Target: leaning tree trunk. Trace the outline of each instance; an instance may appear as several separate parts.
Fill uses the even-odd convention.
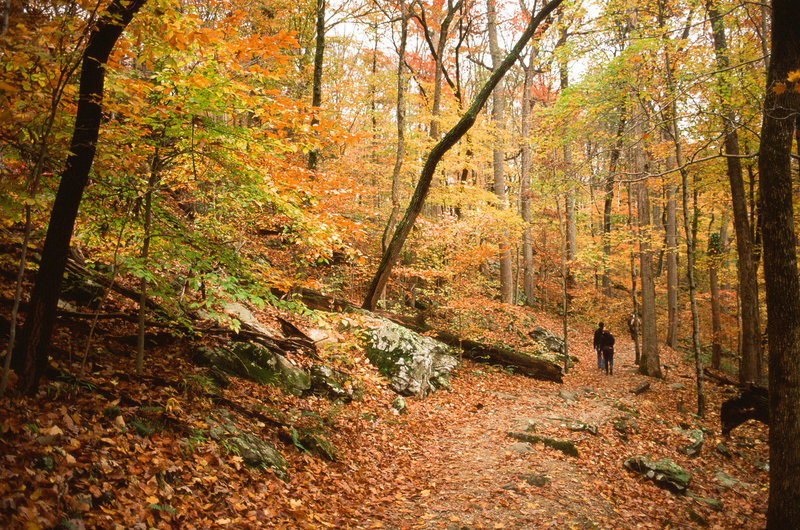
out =
[[[495,133],[493,155],[493,184],[494,192],[498,199],[499,207],[502,211],[507,208],[507,200],[505,191],[504,154],[503,136],[505,128],[505,115],[504,111],[505,99],[503,83],[500,79],[492,94],[492,117]],[[508,242],[507,233],[500,234],[499,255],[501,295],[501,302],[509,304],[513,302],[513,275],[511,253],[511,248]],[[495,0],[487,0],[487,12],[489,40],[490,45],[493,70],[497,70],[502,62],[503,56],[498,43],[497,28],[497,16]]]
[[[491,75],[478,93],[467,111],[450,131],[432,148],[425,162],[416,188],[404,217],[399,224],[387,249],[383,254],[381,262],[370,285],[362,307],[368,309],[374,309],[380,294],[387,282],[392,269],[420,211],[424,205],[436,167],[443,156],[472,126],[495,86],[516,61],[524,47],[533,35],[539,25],[563,0],[550,0],[536,16],[531,19],[526,29],[511,51],[496,70]]]
[[[735,122],[735,114],[728,98],[732,88],[724,76],[729,68],[728,48],[722,18],[711,0],[706,0],[707,10],[712,23],[714,47],[718,69],[718,88],[724,127],[725,140],[724,141],[728,174],[730,184],[734,225],[737,243],[742,332],[740,371],[740,381],[758,383],[761,379],[761,346],[757,275],[753,251],[752,233],[748,217],[746,196],[739,150],[739,140]]]
[[[31,295],[31,301],[22,336],[23,356],[17,355],[14,361],[14,369],[21,377],[21,389],[28,394],[35,393],[39,380],[47,365],[58,300],[70,242],[82,196],[94,158],[102,114],[102,103],[106,64],[109,56],[122,32],[146,0],[114,0],[90,34],[82,64],[79,85],[79,96],[74,129],[66,164],[52,208],[38,273]]]
[[[768,72],[762,125],[759,164],[761,200],[769,207],[762,211],[764,271],[766,286],[769,356],[770,444],[770,484],[767,529],[796,528],[800,517],[800,437],[800,359],[800,285],[798,278],[791,164],[791,156],[795,116],[800,110],[800,81],[796,72],[800,66],[800,3],[795,0],[772,0],[772,37],[771,58]]]

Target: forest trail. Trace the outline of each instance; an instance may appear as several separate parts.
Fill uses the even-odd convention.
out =
[[[692,390],[674,390],[667,396],[654,394],[681,379],[687,388],[693,385],[681,371],[690,367],[661,358],[666,366],[673,368],[666,381],[650,380],[653,389],[638,397],[629,392],[647,378],[636,373],[632,342],[619,339],[614,375],[608,376],[599,370],[589,340],[572,346],[571,353],[580,359],[560,385],[518,377],[487,377],[479,365],[470,365],[471,372],[458,378],[453,392],[459,394],[459,404],[443,392],[416,403],[414,415],[436,424],[420,442],[421,450],[410,454],[410,466],[427,476],[427,486],[415,495],[403,498],[386,514],[363,525],[405,529],[424,528],[476,529],[483,528],[611,528],[631,525],[638,527],[663,527],[664,522],[688,517],[671,513],[677,508],[688,500],[658,488],[623,468],[623,460],[646,449],[658,456],[659,446],[677,443],[647,423],[663,421],[660,414],[649,411],[657,400],[660,413],[668,402],[674,412]],[[524,431],[532,425],[536,435],[571,440],[580,451],[576,458],[543,445],[520,442],[508,436],[509,431]],[[598,434],[568,429],[571,419],[598,427]],[[647,433],[647,440],[631,442],[629,435],[638,437],[639,432]],[[415,432],[425,432],[417,425]]]

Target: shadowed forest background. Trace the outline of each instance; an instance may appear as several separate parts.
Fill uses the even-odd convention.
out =
[[[560,452],[540,438],[580,431],[583,468],[549,456],[541,476],[579,476],[614,453],[616,485],[642,479],[623,471],[639,448],[656,458],[655,439],[707,437],[694,499],[672,486],[642,490],[649,507],[608,509],[595,520],[568,486],[523,522],[512,508],[469,521],[475,528],[549,524],[585,527],[702,525],[786,528],[800,521],[800,342],[800,309],[795,236],[800,146],[800,8],[789,0],[758,3],[735,0],[367,1],[5,0],[0,38],[0,333],[4,339],[0,442],[5,453],[0,521],[18,527],[172,525],[443,527],[466,522],[454,497],[443,496],[442,516],[419,512],[420,500],[439,493],[429,476],[407,467],[402,447],[415,446],[411,460],[433,450],[439,466],[449,457],[425,443],[459,444],[431,431],[446,416],[479,440],[485,432],[526,431],[509,412],[547,408],[521,443]],[[457,361],[402,389],[389,373],[399,354],[376,361],[377,332],[397,325],[455,348]],[[613,380],[600,378],[589,343],[593,326],[603,319],[617,337],[619,366]],[[280,465],[248,462],[256,434],[295,453]],[[299,388],[252,371],[261,360],[310,383]],[[371,488],[366,469],[394,470],[392,498]],[[710,486],[731,468],[743,473],[734,486]],[[140,467],[121,474],[123,455],[138,454]],[[470,424],[484,406],[503,410],[482,423]],[[234,354],[233,366],[217,367],[217,347]],[[235,344],[266,349],[247,362]],[[696,460],[683,442],[676,441],[685,468]],[[312,484],[338,500],[309,499]],[[370,445],[393,457],[390,463],[362,449]],[[262,485],[252,472],[263,467],[271,473]],[[180,490],[210,480],[201,494]],[[394,394],[413,402],[407,414]],[[188,472],[185,461],[206,462]],[[474,458],[498,458],[488,449]],[[672,514],[672,502],[690,505]]]

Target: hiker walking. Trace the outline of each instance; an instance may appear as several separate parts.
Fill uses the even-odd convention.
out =
[[[593,346],[597,354],[597,361],[598,369],[604,369],[603,362],[603,357],[601,349],[601,341],[603,333],[604,327],[604,322],[600,321],[598,327],[594,333]]]
[[[604,369],[607,375],[613,375],[613,362],[615,338],[607,328],[603,330],[600,342],[600,348],[602,353]]]

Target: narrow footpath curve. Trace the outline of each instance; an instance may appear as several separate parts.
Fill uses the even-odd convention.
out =
[[[421,449],[409,455],[412,467],[418,467],[428,483],[413,495],[402,497],[381,516],[363,521],[363,528],[378,527],[405,529],[556,528],[617,528],[623,526],[662,528],[665,522],[690,523],[685,505],[692,502],[646,483],[623,468],[624,459],[643,450],[673,452],[682,440],[659,414],[666,398],[672,411],[681,409],[684,401],[691,407],[691,389],[669,390],[666,384],[684,380],[686,387],[691,387],[689,376],[678,372],[690,368],[670,358],[661,360],[671,369],[666,381],[650,380],[654,390],[637,397],[629,391],[648,379],[636,373],[631,342],[620,340],[613,377],[598,371],[595,354],[589,342],[576,344],[571,353],[581,359],[561,385],[506,374],[494,368],[467,362],[461,369],[451,392],[441,392],[413,403],[409,421],[409,436],[418,436]],[[577,458],[540,444],[528,444],[508,437],[509,431],[527,431],[543,436],[570,439],[579,450]],[[598,433],[570,430],[570,424],[576,422],[597,426]],[[658,405],[651,400],[654,392],[661,392]],[[647,440],[638,440],[640,429],[648,433]],[[636,444],[628,443],[635,433]]]

